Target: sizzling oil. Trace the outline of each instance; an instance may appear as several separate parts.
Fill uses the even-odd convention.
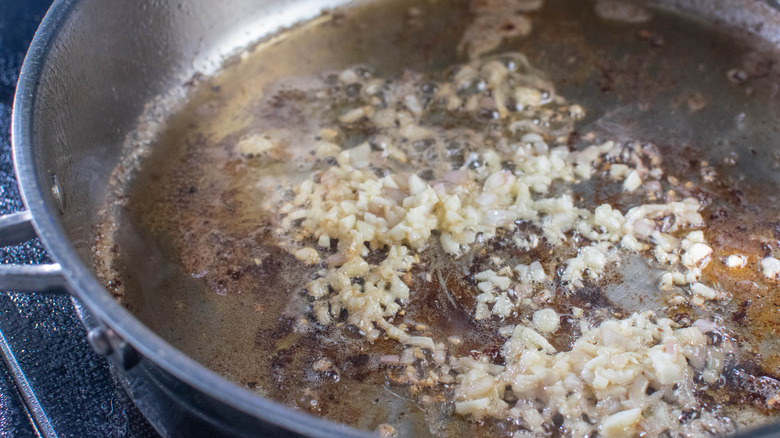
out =
[[[468,421],[440,422],[448,415],[411,398],[405,386],[395,384],[378,370],[377,354],[399,352],[397,344],[381,340],[371,345],[343,323],[324,329],[302,329],[314,324],[303,312],[308,302],[302,291],[313,272],[275,245],[270,215],[258,207],[266,194],[279,189],[273,174],[305,173],[311,169],[303,160],[281,160],[275,169],[259,168],[242,160],[234,148],[240,137],[257,130],[286,131],[289,144],[310,143],[319,126],[302,107],[311,76],[357,64],[373,66],[377,75],[392,77],[408,70],[436,70],[459,61],[455,46],[470,17],[465,2],[427,3],[393,1],[323,15],[321,19],[288,31],[284,37],[256,45],[247,56],[231,61],[215,79],[193,78],[187,105],[170,119],[121,196],[108,209],[106,233],[114,259],[102,272],[108,286],[137,317],[176,347],[218,373],[261,394],[324,417],[372,430],[382,423],[405,424],[402,435],[469,433],[476,425]],[[652,22],[639,26],[598,21],[589,2],[551,0],[535,17],[535,30],[528,38],[511,42],[511,49],[522,51],[557,84],[559,93],[576,102],[587,102],[588,117],[579,130],[657,143],[666,156],[666,173],[693,180],[711,202],[704,214],[709,220],[708,239],[716,244],[713,261],[734,252],[758,258],[778,250],[776,198],[762,184],[778,185],[770,134],[776,134],[769,123],[779,114],[770,94],[775,78],[753,79],[751,96],[728,81],[728,68],[742,65],[745,45],[704,25],[661,14]],[[780,307],[775,289],[753,273],[728,271],[716,262],[704,274],[735,295],[722,320],[746,350],[733,367],[758,375],[780,374],[777,343],[778,317],[760,309]],[[426,279],[443,256],[428,253],[412,274],[416,294],[409,306],[410,319],[464,334],[462,352],[497,350],[503,341],[483,331],[468,313],[470,272],[478,272],[483,260],[442,277],[456,298],[454,305],[442,296],[441,284]],[[569,313],[571,305],[601,307],[612,313],[628,312],[603,297],[602,285],[587,285],[588,291],[554,303],[561,314]],[[731,412],[755,396],[738,384],[739,375],[711,394]],[[620,206],[619,195],[584,187],[581,197]],[[716,165],[720,178],[711,184],[700,181],[702,157]],[[747,114],[750,130],[737,130],[731,121],[740,113]],[[692,111],[687,99],[694,95],[710,103],[702,110]],[[322,358],[331,359],[332,369],[314,372],[311,364]],[[410,20],[410,6],[422,8],[423,27]],[[720,164],[734,152],[740,157],[735,168]],[[692,308],[674,317],[695,319],[699,311]],[[507,433],[502,424],[491,424],[488,430],[499,435]],[[298,78],[279,88],[273,81],[290,77]],[[555,345],[563,349],[572,340],[562,336]],[[513,255],[533,259],[533,254]]]

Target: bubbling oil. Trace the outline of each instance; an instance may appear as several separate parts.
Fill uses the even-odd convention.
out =
[[[262,208],[265,199],[328,165],[308,158],[326,121],[337,119],[349,103],[349,95],[332,106],[317,104],[316,91],[333,85],[332,73],[359,64],[378,77],[399,77],[407,70],[435,74],[463,61],[456,49],[459,37],[471,18],[466,2],[424,3],[398,0],[333,14],[324,23],[292,29],[284,39],[272,45],[258,44],[212,79],[195,78],[185,108],[170,117],[150,152],[116,199],[110,200],[101,245],[111,254],[108,264],[97,268],[107,284],[135,315],[168,341],[214,371],[265,396],[330,419],[373,431],[381,424],[395,424],[401,435],[511,434],[513,425],[487,419],[483,425],[452,415],[448,387],[411,395],[409,386],[396,383],[382,369],[381,356],[400,354],[400,345],[384,339],[369,343],[343,320],[327,328],[316,325],[304,287],[317,271],[279,248],[274,232],[276,215]],[[701,80],[718,83],[724,60],[740,61],[741,45],[705,26],[669,15],[641,27],[679,45],[654,52],[637,35],[638,27],[598,24],[589,2],[550,1],[534,17],[536,30],[529,38],[504,44],[525,53],[571,101],[592,103],[578,129],[611,135],[618,124],[622,138],[656,142],[668,156],[668,174],[690,175],[690,162],[701,161],[699,152],[679,143],[701,122],[695,114],[676,115],[671,123],[662,111],[642,113],[640,101],[667,106]],[[402,319],[459,334],[462,341],[453,354],[496,354],[504,340],[496,335],[498,322],[476,323],[472,317],[474,274],[489,266],[493,256],[512,264],[566,258],[575,248],[564,248],[551,255],[547,246],[522,252],[497,240],[482,242],[486,251],[456,260],[434,246],[421,254],[422,262],[411,271],[413,295]],[[713,199],[705,211],[715,218],[706,234],[719,243],[714,259],[732,248],[753,259],[765,251],[749,237],[768,233],[767,217],[778,214],[760,191],[731,179],[724,187],[692,179]],[[764,361],[748,347],[735,358],[723,384],[706,393],[728,416],[764,423],[766,411],[740,408],[742,401],[759,399],[772,386],[776,353]],[[750,314],[755,330],[728,322],[729,335],[750,344],[776,328],[776,322],[763,319],[745,299],[758,294],[765,305],[780,304],[765,283],[751,275],[714,268],[704,277],[728,284],[734,297],[726,312]],[[391,170],[441,178],[440,162],[454,168],[467,165],[478,144],[463,138],[412,145],[416,158]],[[603,279],[569,295],[558,294],[551,304],[561,316],[571,314],[573,307],[586,308],[596,319],[631,312],[607,298],[604,285],[625,281],[619,268]],[[245,160],[235,145],[259,132],[285,145],[280,156],[265,161]],[[574,189],[576,195],[597,205],[606,202],[617,206],[630,201],[603,187],[585,185]],[[564,318],[561,334],[553,342],[562,352],[570,348],[579,328]],[[358,127],[344,131],[342,144],[355,147],[372,136]],[[485,121],[448,119],[433,113],[429,122],[465,126]],[[712,101],[741,99],[736,92],[717,90],[703,96]],[[681,320],[710,316],[688,307],[670,315]],[[749,205],[754,213],[738,219],[741,228],[735,231],[735,217],[724,213]],[[411,7],[421,8],[424,26],[409,20]],[[718,41],[719,53],[712,52],[702,41]],[[740,169],[717,169],[721,175],[735,175]],[[678,72],[705,71],[697,79]],[[511,322],[529,318],[529,314],[517,314]],[[632,120],[639,115],[645,121],[641,127]],[[577,148],[578,136],[572,136],[571,148]],[[660,83],[648,71],[660,72]],[[728,138],[733,133],[708,133]],[[741,190],[738,201],[731,191]]]

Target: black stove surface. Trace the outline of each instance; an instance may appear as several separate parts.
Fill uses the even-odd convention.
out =
[[[0,363],[0,437],[158,437],[154,431],[112,376],[107,360],[93,352],[86,340],[86,333],[67,295],[21,293],[5,291],[0,293],[0,348],[6,343],[12,354]],[[15,86],[25,53],[37,27],[50,4],[51,0],[0,0],[0,215],[24,210],[14,175],[10,142],[11,110]],[[18,246],[0,248],[0,260],[4,263],[32,264],[50,262],[46,252],[37,239]],[[25,394],[25,386],[32,390]]]

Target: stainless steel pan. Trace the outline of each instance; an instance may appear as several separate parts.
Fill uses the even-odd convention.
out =
[[[92,249],[101,206],[110,187],[110,175],[126,154],[123,145],[153,140],[143,136],[155,130],[139,130],[139,116],[169,115],[191,78],[216,72],[227,58],[241,48],[296,23],[316,16],[324,9],[343,6],[343,1],[230,0],[223,2],[192,1],[178,4],[156,1],[103,2],[96,0],[64,0],[55,2],[36,35],[22,71],[14,107],[13,138],[17,175],[28,211],[2,219],[4,244],[23,240],[37,234],[58,264],[43,266],[4,266],[0,272],[4,289],[58,290],[63,288],[72,293],[97,351],[108,354],[139,407],[164,436],[301,434],[323,436],[360,436],[363,432],[301,413],[259,396],[215,374],[172,345],[118,303],[94,275]],[[740,67],[748,51],[771,55],[780,43],[780,13],[769,3],[751,0],[731,1],[665,0],[651,3],[720,27],[724,31],[709,42],[713,51],[686,58],[686,50],[702,46],[682,40],[668,42],[651,64],[636,64],[634,70],[621,70],[618,56],[596,51],[600,30],[591,28],[583,40],[573,42],[589,49],[579,74],[602,81],[598,93],[580,92],[576,80],[563,88],[563,94],[593,103],[596,113],[609,116],[587,121],[604,129],[635,120],[638,113],[631,96],[655,103],[686,92],[697,76],[688,74],[681,82],[647,75],[674,71],[677,67],[696,68],[691,59],[702,59],[715,66],[720,59],[723,72]],[[733,173],[750,182],[765,182],[771,188],[764,194],[767,204],[775,205],[780,175],[774,166],[779,105],[772,63],[754,82],[754,94],[748,101],[739,97],[744,90],[721,93],[716,83],[702,82],[702,90],[714,109],[705,117],[683,120],[661,110],[645,121],[666,128],[671,148],[691,143],[716,145],[705,153],[721,160],[734,150],[735,144],[751,144],[752,151],[737,150],[741,158]],[[379,25],[362,41],[313,55],[291,55],[301,60],[312,59],[331,68],[361,61],[362,54],[391,69],[401,59],[423,69],[453,56]],[[382,32],[394,32],[396,47],[382,52],[365,48],[380,45]],[[528,45],[541,64],[552,56]],[[405,58],[405,49],[424,48]],[[565,40],[551,50],[568,50]],[[563,71],[557,71],[555,79],[566,79]],[[601,75],[589,76],[596,65]],[[567,2],[549,0],[555,7]]]

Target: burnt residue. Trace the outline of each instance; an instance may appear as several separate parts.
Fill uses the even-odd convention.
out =
[[[313,319],[304,287],[318,267],[305,267],[276,244],[272,213],[258,208],[266,192],[280,189],[259,184],[264,175],[238,155],[235,145],[243,136],[265,130],[296,131],[284,138],[286,148],[298,141],[317,141],[318,123],[307,116],[309,79],[320,72],[359,64],[375,66],[375,76],[397,76],[405,70],[437,70],[462,61],[454,48],[470,17],[465,1],[429,3],[394,0],[376,9],[333,12],[329,23],[320,28],[294,30],[288,38],[232,64],[215,79],[195,75],[185,86],[191,89],[190,102],[165,125],[139,168],[121,167],[116,172],[136,177],[116,180],[115,197],[107,201],[107,217],[96,246],[111,263],[95,266],[109,288],[138,318],[185,353],[235,382],[301,410],[371,430],[381,423],[412,424],[404,434],[473,435],[479,424],[462,419],[452,423],[452,404],[429,402],[449,394],[447,389],[412,395],[409,387],[386,378],[403,368],[379,363],[379,356],[401,353],[398,343],[382,338],[371,344],[342,318],[324,328]],[[589,1],[551,0],[534,17],[534,34],[506,44],[503,48],[522,51],[559,86],[557,92],[586,109],[587,117],[569,137],[569,148],[580,148],[591,131],[602,139],[635,140],[655,144],[664,160],[662,199],[670,190],[706,201],[707,237],[715,249],[703,280],[731,296],[716,307],[717,316],[686,305],[666,315],[685,326],[700,318],[715,318],[742,349],[731,362],[723,386],[706,390],[701,397],[730,416],[743,403],[768,404],[777,385],[779,321],[780,296],[777,283],[761,276],[757,261],[768,255],[780,256],[776,152],[778,109],[771,99],[776,88],[774,53],[746,51],[746,43],[698,23],[659,12],[655,20],[640,26],[608,24],[596,20]],[[543,261],[547,273],[576,252],[574,244],[551,255],[546,244],[524,250],[494,238],[458,259],[433,250],[425,251],[409,278],[414,294],[394,322],[427,326],[429,332],[458,334],[462,341],[452,353],[489,356],[494,363],[502,363],[497,327],[530,318],[533,309],[525,309],[504,320],[474,321],[475,272],[504,266]],[[579,321],[572,316],[574,307],[583,308],[592,324],[607,316],[628,316],[631,310],[618,307],[605,296],[605,284],[622,280],[612,266],[611,277],[575,290],[555,288],[552,300],[535,305],[554,308],[561,316],[561,327],[550,340],[558,350],[567,350],[579,334]],[[585,204],[627,205],[625,194],[605,186],[576,186],[574,195]],[[489,419],[482,427],[497,436],[509,436],[517,430],[515,425]],[[737,253],[747,257],[750,265],[737,271],[723,266],[722,257]],[[406,13],[410,6],[420,7],[426,27],[409,28]],[[357,125],[343,143],[370,140],[373,133]],[[693,94],[708,103],[694,112],[685,104]],[[537,229],[520,222],[512,233],[539,233]],[[382,260],[386,254],[380,249],[369,254],[371,264]],[[283,76],[297,79],[282,86],[269,84]],[[694,412],[684,412],[680,421],[691,421]],[[729,79],[741,71],[746,75],[736,83]],[[452,119],[440,122],[451,127],[463,121]],[[714,178],[703,179],[708,167],[714,170]],[[560,433],[552,423],[550,434]],[[312,167],[329,165],[314,161]]]
[[[725,383],[730,393],[731,402],[736,403],[748,403],[753,405],[760,410],[767,414],[780,412],[780,380],[774,377],[763,375],[760,367],[753,366],[743,363],[729,371],[725,376]]]
[[[472,278],[473,273],[480,272],[485,265],[485,260],[454,260],[453,256],[442,254],[438,248],[422,253],[421,262],[413,268],[411,289],[415,290],[405,308],[405,315],[396,317],[399,322],[404,321],[413,325],[422,324],[430,328],[430,333],[448,333],[458,336],[462,342],[454,351],[461,355],[465,355],[472,351],[480,351],[498,348],[504,341],[496,335],[494,323],[474,321],[475,297],[479,293]]]

